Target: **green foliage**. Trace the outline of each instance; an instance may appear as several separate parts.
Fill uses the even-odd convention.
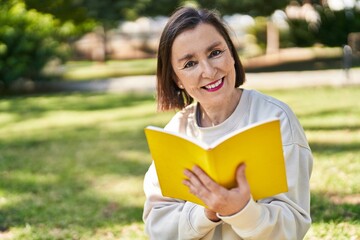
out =
[[[295,46],[302,47],[306,47],[314,45],[316,42],[315,34],[314,33],[310,28],[310,27],[309,23],[302,19],[290,19],[289,21],[288,19],[289,29],[289,38],[288,40]]]
[[[267,21],[268,21],[266,17],[255,17],[255,25],[251,27],[248,29],[248,33],[254,36],[255,36],[257,42],[256,42],[263,51],[264,52],[265,52],[267,41]]]
[[[119,1],[111,0],[104,0],[100,1],[96,0],[79,0],[75,1],[71,0],[60,0],[52,1],[48,4],[44,4],[42,0],[25,0],[28,9],[35,9],[41,12],[51,14],[63,23],[71,23],[76,24],[76,29],[79,34],[94,29],[96,24],[102,31],[103,51],[105,55],[105,61],[107,58],[107,33],[111,28],[116,28],[120,21],[127,20],[134,20],[141,16],[146,16],[169,15],[178,5],[182,0],[173,1],[165,0],[123,0]]]
[[[28,9],[35,9],[40,12],[47,13],[51,14],[62,21],[65,22],[70,20],[78,24],[84,22],[87,17],[87,9],[82,5],[82,1],[64,0],[47,1],[44,5],[44,1],[32,0],[24,0]]]
[[[96,0],[79,0],[75,1],[71,0],[62,0],[52,1],[46,4],[44,4],[42,0],[24,0],[29,8],[37,9],[38,11],[51,14],[62,21],[71,21],[77,24],[82,24],[85,22],[93,20],[107,28],[115,27],[121,20],[134,20],[141,16],[147,16],[168,15],[184,2],[183,0],[178,0],[174,1],[170,0],[123,0],[119,1],[109,0],[104,0],[100,1]]]
[[[352,32],[360,32],[360,11],[355,8],[337,11],[333,11],[327,7],[317,5],[315,9],[318,13],[320,17],[319,23],[309,23],[304,20],[296,19],[289,19],[288,21],[290,29],[289,32],[289,40],[293,45],[301,47],[310,46],[314,45],[316,43],[320,43],[327,46],[342,46],[348,43],[348,35]]]
[[[255,16],[268,16],[272,14],[276,9],[282,9],[290,2],[287,0],[270,1],[262,0],[244,0],[240,1],[228,0],[198,0],[199,6],[219,10],[223,14],[231,14],[238,13],[249,14]]]
[[[183,5],[187,3],[191,3],[191,1],[179,0],[141,0],[143,1],[138,1],[137,6],[137,15],[140,16],[142,15],[147,16],[157,16],[161,15],[166,16],[170,15],[176,8]]]
[[[55,57],[63,57],[66,50],[60,43],[59,40],[72,31],[72,26],[68,25],[61,26],[57,20],[52,15],[46,14],[42,14],[34,10],[26,11],[25,4],[20,1],[12,1],[7,3],[1,2],[0,15],[0,81],[4,84],[5,88],[9,86],[11,82],[21,78],[36,79],[39,75],[41,70],[48,61]]]
[[[360,32],[360,11],[355,8],[350,9],[346,9],[339,11],[332,11],[328,8],[324,8],[318,7],[317,10],[321,18],[321,22],[319,27],[315,33],[317,40],[325,45],[330,46],[341,46],[347,43],[348,38],[348,34],[352,32]]]
[[[274,10],[284,8],[287,4],[289,0],[282,0],[269,2],[264,0],[245,0],[241,1],[225,0],[123,0],[119,1],[111,0],[79,0],[75,1],[71,0],[57,0],[44,4],[42,0],[24,0],[29,8],[34,8],[42,12],[53,14],[57,18],[63,21],[71,20],[77,23],[81,23],[90,19],[95,20],[105,26],[113,26],[122,20],[133,20],[141,16],[148,16],[169,15],[178,7],[186,4],[197,5],[200,7],[219,10],[223,14],[245,13],[250,14],[255,16],[262,15],[268,16],[274,12]]]
[[[82,1],[64,0],[59,0],[47,2],[45,5],[43,1],[35,0],[22,0],[26,5],[26,9],[31,10],[35,10],[38,12],[52,15],[54,19],[60,22],[62,30],[67,28],[66,37],[70,36],[74,38],[92,30],[96,25],[94,19],[89,18],[88,13],[90,11],[87,6],[81,5]],[[98,11],[104,11],[104,9],[98,9]]]

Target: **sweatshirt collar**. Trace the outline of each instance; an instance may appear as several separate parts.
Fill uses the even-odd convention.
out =
[[[199,103],[196,104],[195,108],[194,121],[195,127],[198,131],[199,135],[201,141],[203,141],[208,144],[214,141],[219,137],[223,136],[229,133],[238,128],[245,119],[247,115],[247,110],[249,106],[249,91],[242,88],[242,95],[238,104],[233,113],[223,122],[218,125],[210,127],[199,127],[198,121]]]

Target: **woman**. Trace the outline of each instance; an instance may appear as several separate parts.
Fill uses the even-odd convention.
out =
[[[154,165],[149,168],[144,181],[144,188],[146,199],[143,216],[147,233],[151,239],[234,239],[302,239],[311,225],[310,210],[310,197],[309,182],[312,166],[312,155],[302,128],[294,114],[286,104],[256,91],[239,88],[245,81],[244,71],[234,46],[224,25],[214,12],[189,8],[180,8],[170,18],[161,36],[158,54],[157,84],[158,109],[163,110],[181,109],[166,126],[167,130],[176,131],[209,143],[230,132],[256,122],[275,117],[280,118],[283,147],[287,170],[288,192],[257,201],[252,199],[244,171],[245,165],[239,165],[236,174],[238,186],[232,189],[226,189],[213,182],[198,166],[184,172],[184,184],[189,187],[190,192],[205,202],[208,208],[189,202],[162,197]]]

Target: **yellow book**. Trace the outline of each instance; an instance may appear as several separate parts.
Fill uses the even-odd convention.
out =
[[[194,195],[190,193],[188,187],[182,183],[185,178],[184,169],[191,169],[195,164],[200,167],[217,183],[229,189],[237,186],[235,175],[237,167],[245,161],[246,167],[245,172],[252,196],[256,200],[271,196],[288,191],[280,128],[280,121],[277,119],[270,119],[263,122],[259,122],[251,125],[227,135],[210,145],[207,145],[193,138],[177,133],[166,131],[161,128],[151,126],[145,127],[145,132],[152,158],[154,162],[160,185],[163,196],[175,198],[193,202],[205,206],[203,202]]]

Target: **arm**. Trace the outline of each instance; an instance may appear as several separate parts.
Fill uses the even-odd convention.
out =
[[[192,203],[165,197],[162,196],[157,177],[154,165],[152,164],[145,176],[144,183],[144,189],[146,197],[146,202],[144,208],[143,217],[145,224],[145,230],[151,239],[199,239],[207,235],[212,235],[216,226],[222,222],[211,222],[205,215],[203,207]]]
[[[284,146],[286,160],[289,191],[286,193],[277,195],[272,198],[263,199],[257,203],[251,200],[244,210],[233,216],[222,218],[222,220],[232,225],[236,233],[244,238],[252,237],[252,239],[303,239],[311,224],[310,211],[310,196],[309,181],[312,164],[312,156],[309,149],[293,144],[294,145]]]
[[[190,185],[190,190],[205,202],[213,212],[217,212],[217,216],[226,223],[230,224],[234,232],[239,236],[244,239],[302,239],[310,226],[311,221],[310,216],[310,196],[309,181],[312,163],[312,158],[310,150],[295,144],[284,146],[289,192],[271,197],[256,202],[252,198],[244,206],[241,196],[237,202],[231,198],[229,192],[239,191],[246,195],[246,191],[240,189],[246,187],[247,183],[243,178],[241,171],[237,171],[238,190],[232,189],[227,192],[218,189],[222,187],[213,182],[212,184],[207,183],[201,186],[193,187],[199,184],[197,181],[207,182],[206,177],[200,172],[195,171],[193,172],[197,179],[193,180],[190,175],[189,179],[192,183]],[[198,190],[206,187],[210,188],[209,195]],[[240,211],[230,214],[239,207]],[[215,193],[221,191],[221,196]]]

